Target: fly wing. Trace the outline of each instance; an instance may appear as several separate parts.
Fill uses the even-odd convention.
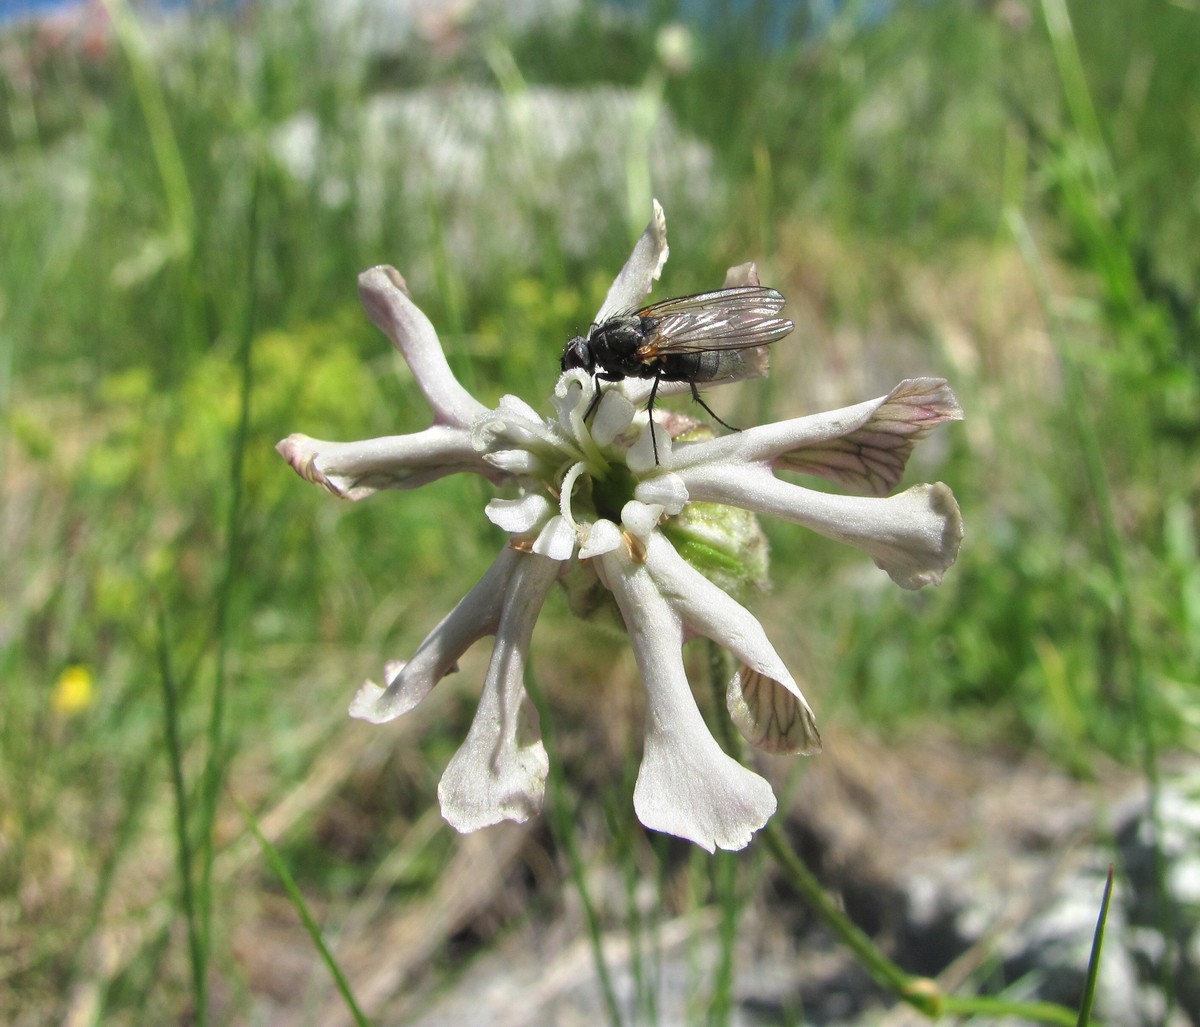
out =
[[[785,300],[777,291],[757,286],[745,286],[664,300],[637,311],[637,315],[657,321],[643,346],[636,352],[636,360],[647,361],[662,354],[719,350],[747,349],[769,345],[789,334],[795,328],[791,321],[778,316]]]

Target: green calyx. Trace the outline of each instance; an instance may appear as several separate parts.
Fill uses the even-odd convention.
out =
[[[740,600],[751,592],[764,590],[768,582],[769,560],[769,546],[755,516],[745,510],[716,503],[694,502],[688,504],[678,516],[670,518],[661,528],[683,558],[721,589]]]

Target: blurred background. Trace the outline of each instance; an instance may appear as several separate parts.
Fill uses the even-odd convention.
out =
[[[298,480],[272,449],[289,432],[349,440],[424,429],[430,415],[405,366],[357,305],[356,274],[380,262],[399,267],[463,382],[487,405],[511,391],[545,412],[564,341],[587,326],[658,197],[666,211],[672,253],[656,297],[703,291],[745,259],[786,296],[796,332],[774,349],[772,378],[713,393],[721,415],[746,425],[882,396],[905,376],[948,377],[967,414],[916,449],[907,481],[947,481],[961,502],[968,538],[941,588],[905,594],[861,554],[787,524],[769,523],[773,588],[751,604],[816,707],[827,751],[813,760],[757,759],[776,786],[790,839],[859,923],[904,966],[962,992],[1075,1001],[1108,862],[1119,872],[1103,989],[1110,1023],[1199,1022],[1200,594],[1196,510],[1200,486],[1200,10],[1192,0],[810,0],[267,0],[204,4],[5,3],[0,8],[0,1017],[11,1024],[337,1024],[351,1017],[248,817],[271,843],[365,1012],[379,1023],[902,1023],[889,997],[832,943],[757,848],[714,856],[640,828],[630,803],[641,747],[641,686],[628,647],[551,597],[530,660],[553,761],[546,817],[461,838],[439,819],[435,783],[469,726],[489,647],[480,645],[418,711],[381,728],[346,718],[357,685],[412,649],[487,568],[503,537],[482,515],[487,483],[457,478],[352,505]],[[1076,918],[1056,935],[1043,913],[1065,909]]]

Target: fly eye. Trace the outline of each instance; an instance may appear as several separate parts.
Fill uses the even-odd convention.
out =
[[[566,371],[580,368],[590,370],[590,364],[588,348],[586,340],[581,337],[575,337],[567,344],[560,361],[561,371]]]

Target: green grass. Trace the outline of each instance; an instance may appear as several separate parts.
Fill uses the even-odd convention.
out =
[[[479,514],[490,489],[459,480],[344,504],[298,481],[271,449],[292,430],[337,440],[420,430],[426,415],[418,391],[357,305],[355,275],[385,261],[409,275],[461,378],[488,403],[510,391],[538,405],[551,389],[563,340],[588,322],[637,229],[654,140],[603,139],[624,203],[597,194],[586,259],[560,238],[555,205],[576,183],[569,168],[526,196],[503,191],[436,203],[398,163],[384,174],[361,159],[367,99],[386,91],[478,84],[520,102],[525,90],[621,84],[713,150],[713,187],[700,210],[667,206],[673,252],[661,295],[708,288],[729,265],[751,257],[792,302],[801,329],[775,352],[775,378],[738,401],[755,421],[882,394],[905,375],[948,376],[968,415],[919,451],[912,479],[950,482],[964,511],[968,541],[941,589],[913,595],[879,587],[865,558],[787,526],[772,525],[774,594],[761,604],[768,633],[807,668],[819,714],[847,731],[883,732],[940,721],[974,744],[1043,752],[1084,778],[1114,757],[1154,780],[1161,755],[1200,742],[1200,583],[1196,553],[1200,261],[1194,174],[1200,115],[1192,87],[1200,17],[1184,5],[1147,3],[1119,12],[1048,0],[1023,23],[961,3],[903,4],[887,21],[862,28],[848,12],[820,34],[796,34],[763,53],[753,21],[728,20],[697,36],[691,66],[670,72],[655,64],[655,33],[674,8],[657,4],[643,21],[586,7],[578,17],[523,29],[481,22],[386,57],[364,57],[301,5],[292,17],[196,22],[184,43],[145,44],[146,29],[119,12],[111,48],[98,57],[6,37],[0,94],[0,409],[4,578],[0,648],[0,1020],[31,1009],[54,1021],[89,1000],[96,1022],[252,1022],[258,978],[235,953],[279,911],[276,877],[248,838],[234,799],[253,809],[319,923],[341,923],[364,891],[411,910],[441,894],[460,840],[429,825],[438,774],[470,723],[479,655],[399,743],[343,716],[356,684],[411,648],[486,568],[500,536]],[[635,828],[629,803],[640,737],[627,653],[617,659],[611,715],[596,723],[594,665],[614,660],[608,636],[577,624],[556,599],[539,625],[534,661],[567,792],[548,800],[550,866],[581,889],[607,860],[618,867],[627,902],[594,910],[594,929],[622,927],[644,947],[642,1010],[652,1020],[656,923],[636,896],[641,881],[674,913],[718,907],[725,955],[711,1011],[718,1022],[735,992],[731,948],[743,895],[725,856],[713,862]],[[307,112],[334,137],[307,180],[291,176],[273,146],[286,119]],[[429,955],[448,980],[504,930],[477,924],[451,932]],[[535,242],[517,252],[465,216],[474,208],[536,226]],[[84,666],[95,686],[90,706],[71,714],[54,705],[55,684],[69,666]],[[544,913],[567,901],[544,882],[509,884]]]

